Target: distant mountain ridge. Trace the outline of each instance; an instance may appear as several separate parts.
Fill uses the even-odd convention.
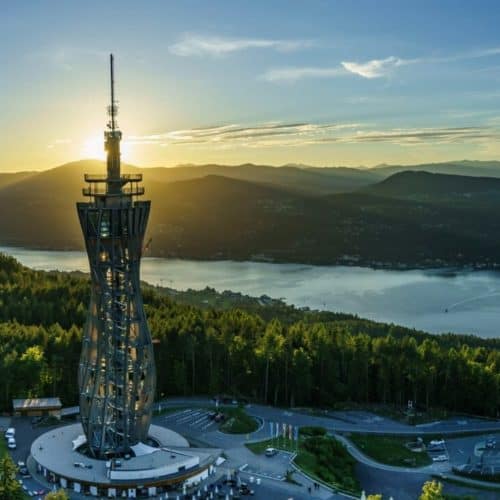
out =
[[[425,171],[404,171],[392,175],[380,182],[366,188],[366,190],[373,193],[394,196],[425,195],[442,195],[475,193],[500,192],[500,178],[467,176],[436,173],[432,173]]]
[[[430,173],[434,173],[454,175],[475,176],[484,177],[500,177],[500,161],[459,160],[461,161],[453,161],[437,163],[427,163],[412,165],[380,165],[369,169],[370,172],[386,177],[404,171],[425,171]]]
[[[124,164],[123,172],[143,172],[147,198],[153,202],[147,237],[153,237],[150,256],[203,259],[266,260],[323,264],[349,264],[383,266],[500,266],[500,179],[461,176],[414,171],[400,172],[386,178],[344,169],[327,168],[269,167],[248,164],[234,167],[214,165],[146,169]],[[83,173],[104,173],[104,163],[97,161],[80,161],[24,176],[0,187],[0,244],[49,249],[83,249],[83,242],[74,203],[82,199]]]

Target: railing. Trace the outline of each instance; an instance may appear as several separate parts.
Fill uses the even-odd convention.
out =
[[[111,193],[104,189],[97,189],[94,187],[83,188],[82,192],[84,196],[96,196],[100,197],[107,196],[111,197],[128,196],[140,196],[144,195],[145,191],[144,187],[138,187],[122,188],[119,192],[115,193]]]
[[[97,182],[95,183],[102,182],[119,183],[136,182],[142,182],[142,174],[123,174],[116,178],[109,177],[103,174],[84,174],[84,178],[85,182]]]

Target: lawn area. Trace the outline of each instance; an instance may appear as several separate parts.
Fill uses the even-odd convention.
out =
[[[357,494],[360,494],[360,487],[355,472],[355,461],[340,442],[331,437],[325,436],[300,437],[297,455],[294,461],[297,466],[310,476],[331,486],[336,489]],[[290,452],[296,452],[296,442],[282,437],[258,442],[245,444],[251,451],[257,454],[263,454],[266,448],[271,447]]]
[[[414,467],[419,467],[431,464],[432,461],[426,452],[412,452],[404,445],[412,439],[408,437],[390,436],[382,436],[359,434],[352,433],[349,438],[362,452],[371,458],[381,463],[397,466]]]
[[[220,431],[231,434],[248,434],[256,431],[258,427],[258,423],[256,419],[248,415],[242,407],[223,407],[218,410],[225,415],[225,422],[220,427]]]
[[[2,437],[4,436],[0,436],[0,458],[4,456],[7,452],[7,447],[6,440]]]

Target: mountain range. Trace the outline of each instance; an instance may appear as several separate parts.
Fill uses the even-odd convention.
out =
[[[247,259],[328,264],[341,263],[383,266],[416,266],[469,265],[491,267],[497,266],[500,245],[500,177],[500,162],[456,162],[405,167],[383,165],[372,169],[294,166],[273,167],[249,164],[231,167],[218,165],[185,166],[144,169],[124,164],[123,172],[143,172],[147,197],[153,201],[147,235],[153,239],[149,254],[157,256],[204,259]],[[76,215],[75,202],[82,199],[83,173],[103,173],[104,163],[97,161],[77,161],[47,171],[0,174],[0,244],[49,249],[83,249],[83,241]],[[482,176],[456,175],[441,172],[469,172],[477,167]]]

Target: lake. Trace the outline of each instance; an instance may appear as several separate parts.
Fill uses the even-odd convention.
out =
[[[141,279],[152,284],[183,290],[190,288],[202,289],[209,285],[219,291],[231,290],[254,296],[265,294],[297,306],[353,313],[366,318],[386,322],[390,322],[435,333],[447,332],[462,333],[471,333],[485,337],[498,337],[500,329],[500,273],[486,271],[454,272],[446,270],[428,270],[394,271],[355,267],[223,261],[199,261],[152,258],[145,257],[142,263]],[[88,262],[85,252],[44,251],[7,247],[0,247],[0,251],[12,255],[23,264],[34,269],[69,271],[77,270],[88,272]]]

